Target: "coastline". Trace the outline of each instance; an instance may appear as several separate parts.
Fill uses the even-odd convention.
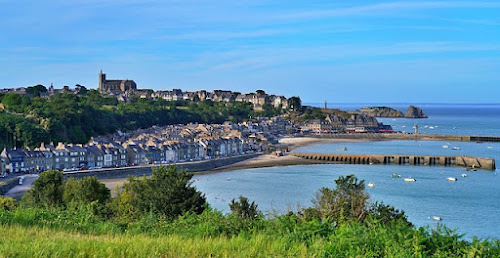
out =
[[[278,156],[270,154],[263,154],[256,157],[225,166],[216,169],[197,172],[193,172],[193,174],[198,175],[226,172],[243,169],[257,168],[281,166],[303,165],[308,164],[318,164],[323,162],[308,160],[286,154],[283,156]],[[360,139],[325,138],[305,137],[286,137],[279,140],[279,143],[288,146],[288,150],[291,151],[297,148],[322,143],[331,143],[360,142],[373,141],[373,139],[362,138]],[[114,191],[126,182],[128,177],[119,178],[101,179],[100,181],[106,185],[110,190]]]

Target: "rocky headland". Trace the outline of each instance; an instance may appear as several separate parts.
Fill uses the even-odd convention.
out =
[[[427,118],[428,116],[423,113],[422,109],[419,108],[412,105],[410,105],[407,110],[405,114],[404,114],[400,111],[389,107],[383,106],[368,107],[357,110],[358,113],[360,113],[375,117],[390,117],[413,118]]]
[[[406,113],[405,112],[405,117],[408,118],[428,118],[428,116],[427,115],[423,113],[422,109],[419,108],[414,106],[410,105]]]

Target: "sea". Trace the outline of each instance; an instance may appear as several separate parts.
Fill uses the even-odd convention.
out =
[[[461,234],[464,239],[481,238],[500,238],[500,177],[499,170],[491,171],[486,170],[468,171],[459,167],[382,165],[319,164],[249,169],[197,176],[193,184],[204,193],[211,207],[229,213],[229,201],[242,195],[257,203],[260,210],[268,214],[280,214],[312,206],[311,201],[320,187],[334,188],[336,178],[354,173],[359,179],[375,183],[375,188],[367,188],[371,200],[385,203],[405,212],[410,222],[419,227],[437,228],[438,224],[443,224]],[[500,104],[415,104],[428,115],[429,119],[379,118],[379,122],[392,125],[395,130],[411,132],[416,124],[420,133],[456,135],[473,135],[500,136]],[[359,154],[412,154],[435,155],[466,155],[495,158],[498,164],[500,157],[500,142],[462,142],[398,140],[344,143],[328,143],[305,146],[295,149],[294,152]],[[408,105],[400,104],[360,104],[329,105],[328,107],[352,110],[368,106],[388,106],[405,112]],[[417,182],[403,182],[406,177],[416,178]],[[456,177],[459,181],[451,182],[446,180],[447,177]],[[401,178],[392,177],[393,173],[401,174]],[[433,216],[442,217],[441,221],[434,220]],[[461,177],[465,173],[468,177]],[[318,106],[324,104],[312,104]]]

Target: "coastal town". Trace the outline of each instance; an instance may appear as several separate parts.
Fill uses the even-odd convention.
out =
[[[51,169],[66,171],[119,167],[153,164],[168,164],[178,162],[206,160],[252,153],[260,153],[286,149],[286,145],[281,147],[277,140],[285,136],[325,135],[351,133],[382,133],[392,132],[390,126],[381,124],[374,118],[361,115],[354,115],[349,119],[343,119],[333,116],[329,116],[324,120],[313,120],[307,123],[295,123],[285,120],[281,117],[263,118],[258,118],[251,122],[233,123],[228,121],[222,124],[200,124],[172,125],[161,127],[156,126],[146,129],[141,129],[131,132],[118,132],[112,135],[92,138],[87,144],[53,143],[43,143],[38,147],[33,149],[25,148],[3,149],[0,155],[0,169],[2,176],[6,173],[36,173]]]
[[[238,123],[227,121],[221,124],[210,124],[194,123],[159,126],[123,132],[119,130],[113,134],[93,137],[87,144],[79,144],[60,142],[43,142],[35,148],[4,148],[0,155],[0,175],[4,176],[7,173],[36,173],[51,169],[66,171],[86,170],[154,164],[165,164],[214,159],[245,154],[286,150],[286,146],[281,146],[278,141],[285,136],[327,135],[340,134],[381,133],[394,133],[393,127],[378,122],[375,117],[360,112],[346,116],[327,114],[324,119],[311,119],[299,122],[279,116],[269,117],[257,117]],[[254,93],[244,94],[223,90],[187,92],[177,89],[165,91],[139,90],[134,80],[108,80],[101,70],[99,74],[99,92],[116,98],[121,101],[128,101],[132,97],[140,98],[161,99],[168,101],[204,101],[209,100],[215,102],[250,102],[255,110],[262,109],[265,104],[281,109],[289,108],[293,102],[283,96],[271,95],[259,90]],[[79,94],[84,87],[79,85],[72,89],[66,86],[61,89],[56,89],[51,85],[47,90],[40,92],[40,97],[47,98],[57,93],[70,94]],[[2,93],[11,93],[25,95],[31,94],[27,88],[16,88],[14,89],[3,89]]]

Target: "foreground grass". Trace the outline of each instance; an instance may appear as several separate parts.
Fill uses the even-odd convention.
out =
[[[257,234],[251,237],[238,236],[229,238],[223,237],[214,237],[206,238],[196,237],[188,238],[177,235],[173,235],[153,237],[142,235],[95,235],[61,231],[46,228],[26,227],[15,225],[0,225],[0,236],[7,236],[0,244],[0,257],[86,257],[90,256],[97,257],[148,257],[155,256],[178,257],[208,257],[212,256],[223,257],[245,256],[250,257],[286,256],[293,257],[310,257],[315,255],[304,245],[294,245],[291,249],[285,239],[278,239],[261,234]]]
[[[462,240],[452,231],[445,229],[439,230],[417,229],[400,222],[382,224],[375,221],[364,223],[346,223],[332,227],[331,224],[318,221],[298,221],[292,217],[282,216],[253,221],[244,221],[213,211],[207,211],[200,215],[189,214],[172,221],[166,221],[153,217],[145,217],[138,221],[124,223],[101,219],[83,211],[32,209],[20,208],[14,211],[0,211],[0,257],[188,257],[373,257],[500,257],[500,240],[474,240],[470,242]]]

